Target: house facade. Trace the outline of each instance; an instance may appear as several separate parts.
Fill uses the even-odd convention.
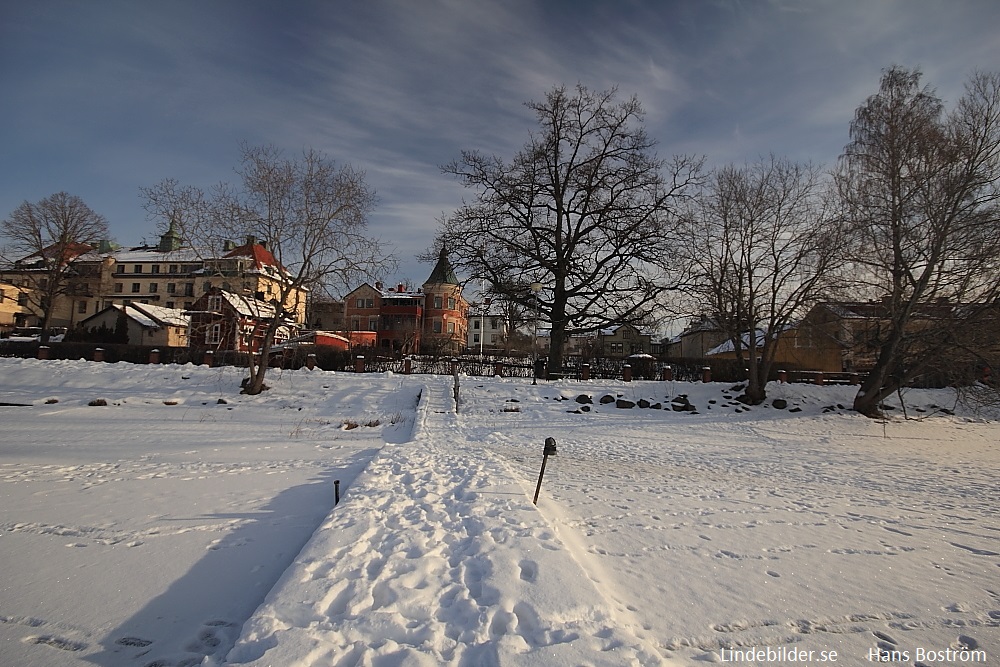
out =
[[[217,288],[212,288],[194,301],[192,308],[184,313],[191,318],[189,333],[189,348],[195,352],[216,351],[247,353],[257,353],[261,349],[266,329],[278,314],[271,304],[240,294],[230,292]],[[294,335],[295,329],[290,322],[279,327],[274,343],[280,345]]]
[[[503,350],[506,344],[508,336],[507,320],[503,315],[490,309],[488,303],[470,310],[467,325],[468,333],[467,348],[473,352],[495,352]]]
[[[439,353],[456,354],[464,350],[468,336],[469,305],[462,294],[462,289],[446,256],[443,252],[428,279],[420,288],[413,290],[402,283],[387,289],[380,283],[365,283],[348,293],[343,302],[343,332],[353,340],[357,332],[371,332],[375,334],[373,347],[384,353]]]
[[[637,354],[650,354],[651,348],[651,335],[643,332],[632,324],[623,324],[617,326],[601,330],[596,337],[595,346],[595,353],[597,357],[612,358],[622,358]]]
[[[190,318],[181,310],[146,304],[132,304],[118,305],[112,304],[98,313],[87,318],[79,323],[79,328],[92,333],[105,331],[124,336],[124,339],[117,342],[146,346],[187,347]]]
[[[191,309],[200,296],[215,288],[269,302],[279,300],[283,288],[290,278],[263,242],[249,236],[243,245],[228,243],[221,254],[184,246],[177,232],[172,225],[160,238],[157,245],[121,249],[105,241],[93,246],[82,245],[71,259],[67,272],[67,285],[57,297],[50,326],[73,328],[80,322],[112,305],[145,304],[174,309]],[[45,290],[44,275],[34,268],[31,258],[26,258],[4,272],[4,277],[21,288]],[[305,322],[307,292],[302,289],[290,289],[283,302],[283,308],[297,322]]]
[[[27,288],[16,285],[12,283],[0,281],[0,335],[10,333],[11,329],[37,325],[37,316],[30,310]]]

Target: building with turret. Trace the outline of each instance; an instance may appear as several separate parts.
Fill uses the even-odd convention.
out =
[[[384,353],[407,354],[417,353],[434,354],[457,354],[464,350],[466,343],[469,305],[462,294],[462,288],[443,250],[431,274],[421,287],[415,290],[403,284],[387,288],[381,283],[365,283],[348,293],[343,302],[343,329],[348,334],[359,332],[375,332],[375,347]]]

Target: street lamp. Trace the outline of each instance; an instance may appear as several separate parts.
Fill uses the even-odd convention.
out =
[[[532,371],[533,385],[537,385],[537,347],[539,310],[539,294],[543,286],[540,282],[532,282],[529,287],[534,296],[535,307],[534,330],[532,350]]]

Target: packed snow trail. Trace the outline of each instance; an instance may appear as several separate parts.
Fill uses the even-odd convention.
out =
[[[623,625],[540,513],[531,504],[524,479],[515,478],[496,455],[450,436],[459,426],[449,378],[431,378],[424,387],[411,442],[387,445],[355,482],[243,630],[243,634],[227,657],[227,664],[286,667],[369,665],[668,665],[653,646]]]

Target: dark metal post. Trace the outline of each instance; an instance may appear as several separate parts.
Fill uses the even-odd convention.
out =
[[[340,480],[338,479],[334,481],[335,493],[335,505],[339,504],[340,500]]]
[[[556,443],[555,438],[549,437],[545,439],[543,454],[543,459],[533,500],[533,504],[537,505],[537,502],[548,457],[557,455]]]

